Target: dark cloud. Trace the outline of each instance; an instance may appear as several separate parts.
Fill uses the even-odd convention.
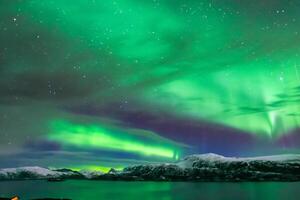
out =
[[[50,141],[44,140],[33,140],[35,141],[30,141],[26,143],[25,143],[24,147],[29,150],[32,151],[38,152],[51,151],[58,151],[62,149],[61,145],[58,143]]]
[[[274,101],[268,104],[269,107],[272,108],[279,109],[284,106],[289,106],[298,105],[300,101],[300,86],[296,86],[298,87],[288,88],[286,89],[285,93],[281,93],[277,95],[276,94],[277,100]],[[296,109],[295,112],[296,113],[290,113],[287,115],[295,115],[300,114]]]
[[[239,107],[228,109],[223,110],[224,113],[227,113],[238,116],[239,115],[245,115],[258,114],[267,113],[273,110],[275,110],[274,108],[266,107],[252,107],[242,106],[244,107]]]
[[[291,131],[290,132],[279,137],[277,141],[276,140],[277,145],[278,145],[283,148],[296,148],[294,149],[300,148],[300,129],[296,129]]]
[[[105,117],[119,120],[122,126],[126,127],[143,129],[152,131],[159,134],[164,137],[193,146],[194,148],[190,151],[205,152],[212,152],[224,154],[242,154],[248,150],[252,149],[259,141],[254,136],[249,133],[225,126],[200,120],[184,117],[186,118],[175,116],[162,110],[147,108],[137,104],[133,104],[135,109],[131,110],[129,105],[120,108],[120,104],[112,104],[104,108],[91,105],[87,106],[70,107],[66,108],[69,111],[78,114],[82,114],[92,116]]]

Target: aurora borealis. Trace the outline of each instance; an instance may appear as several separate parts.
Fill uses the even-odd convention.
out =
[[[112,150],[117,150],[127,152],[132,152],[148,156],[157,156],[171,158],[177,158],[176,151],[170,149],[152,146],[140,142],[136,142],[133,138],[129,139],[123,138],[121,137],[125,135],[124,133],[120,134],[119,138],[114,136],[116,131],[109,131],[102,129],[97,126],[85,126],[67,123],[65,122],[56,122],[54,126],[57,130],[49,135],[49,139],[60,142],[64,144],[68,144],[75,145],[85,148],[102,148]]]
[[[300,2],[295,0],[256,0],[252,1],[224,0],[117,0],[113,1],[85,0],[70,1],[66,0],[13,0],[1,0],[0,8],[0,167],[31,165],[80,168],[81,166],[98,168],[120,167],[135,163],[174,161],[188,154],[213,152],[225,155],[248,156],[282,153],[299,153],[300,146]]]

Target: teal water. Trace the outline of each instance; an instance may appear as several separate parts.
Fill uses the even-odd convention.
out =
[[[69,180],[62,182],[49,182],[38,180],[40,181],[4,181],[0,182],[0,197],[18,195],[22,199],[40,198],[44,197],[55,198],[69,198],[75,200],[97,199],[98,200],[173,200],[257,200],[282,200],[286,199],[291,200],[300,200],[300,183],[296,182],[290,183],[271,182],[263,183],[202,183],[180,182],[139,182],[99,181],[77,180]]]

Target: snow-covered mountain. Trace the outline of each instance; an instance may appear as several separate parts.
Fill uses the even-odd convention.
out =
[[[79,173],[68,169],[63,169],[51,170],[49,169],[36,166],[31,166],[27,167],[9,168],[6,168],[0,169],[0,180],[6,179],[4,180],[34,179],[38,179],[57,178],[80,178],[83,176]]]
[[[192,155],[186,157],[177,163],[171,164],[149,165],[141,165],[128,167],[123,170],[124,175],[132,177],[138,177],[138,179],[149,180],[167,180],[174,181],[172,180],[189,181],[300,181],[300,155],[280,155],[259,157],[245,158],[225,157],[220,155],[209,153],[210,154]]]
[[[260,162],[265,162],[286,163],[300,163],[300,155],[298,154],[293,154],[275,155],[271,156],[251,157],[225,157],[217,154],[211,153],[207,153],[209,154],[196,154],[188,156],[183,159],[179,162],[180,163],[175,164],[183,168],[191,168],[198,163],[199,164],[205,164],[205,166],[210,165],[214,165],[218,163],[222,163],[224,164],[241,162],[245,163]]]
[[[127,167],[120,171],[111,170],[107,173],[103,173],[98,171],[89,171],[83,170],[78,172],[67,169],[57,169],[53,170],[39,167],[25,167],[4,169],[0,169],[0,180],[7,179],[11,180],[20,179],[46,179],[50,178],[77,179],[119,180],[130,180],[175,181],[300,181],[300,155],[281,155],[260,157],[244,158],[226,157],[209,153],[211,154],[192,155],[188,156],[176,163],[137,165]]]
[[[80,170],[79,173],[81,173],[85,178],[90,179],[96,178],[104,174],[103,172],[99,171],[85,170]]]

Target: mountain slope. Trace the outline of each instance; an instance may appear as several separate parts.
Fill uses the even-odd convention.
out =
[[[185,158],[177,163],[173,164],[149,165],[143,165],[128,167],[124,169],[123,173],[127,176],[135,176],[145,180],[167,180],[174,181],[172,180],[193,181],[296,181],[300,180],[300,155],[282,155],[247,158],[243,158],[225,157],[215,154],[204,154],[200,155],[193,155],[185,157]]]
[[[57,178],[84,178],[81,173],[67,169],[50,170],[50,169],[40,167],[36,166],[30,166],[28,167],[8,168],[0,169],[0,180],[12,180],[33,179],[38,179]]]

